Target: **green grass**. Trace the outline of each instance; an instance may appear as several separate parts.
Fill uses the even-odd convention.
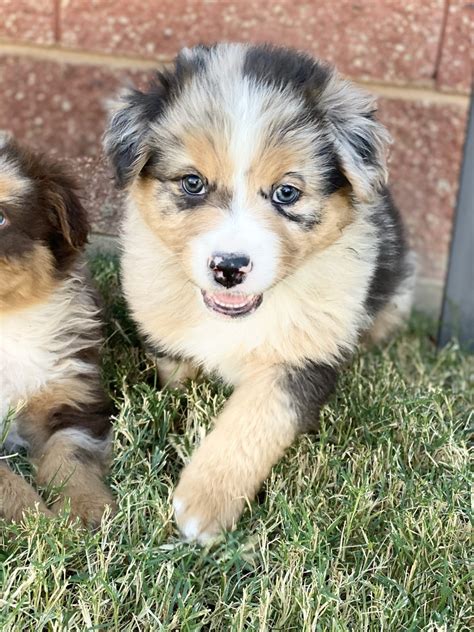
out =
[[[22,525],[0,525],[0,627],[1,631],[85,630],[234,630],[337,631],[468,630],[470,615],[469,537],[470,532],[468,427],[472,424],[474,362],[453,343],[437,355],[430,324],[415,318],[409,330],[383,348],[361,353],[342,377],[338,391],[324,411],[318,436],[302,436],[274,470],[257,502],[245,513],[236,531],[228,535],[212,550],[180,543],[171,518],[171,495],[181,467],[225,400],[226,393],[217,383],[191,384],[185,392],[159,392],[153,367],[143,353],[120,296],[116,268],[111,258],[97,258],[92,265],[106,302],[107,330],[103,375],[119,409],[115,427],[115,453],[110,482],[121,506],[117,516],[105,518],[101,531],[90,533],[68,524],[64,516],[51,521],[31,516]],[[29,477],[25,459],[17,457],[14,466]]]

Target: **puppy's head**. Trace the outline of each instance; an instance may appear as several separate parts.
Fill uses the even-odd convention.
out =
[[[129,188],[130,197],[153,233],[173,254],[181,272],[201,290],[204,303],[213,311],[229,316],[243,316],[255,310],[264,298],[265,291],[293,272],[308,255],[333,243],[355,216],[357,203],[370,203],[386,180],[385,149],[388,138],[383,127],[374,120],[374,102],[342,80],[328,67],[303,54],[284,49],[226,44],[182,50],[171,70],[159,74],[157,82],[147,92],[127,91],[111,107],[109,125],[104,142],[120,186]]]
[[[11,137],[0,133],[0,311],[9,311],[18,309],[42,299],[68,271],[87,240],[88,226],[86,215],[75,193],[73,182],[58,165],[21,148]]]

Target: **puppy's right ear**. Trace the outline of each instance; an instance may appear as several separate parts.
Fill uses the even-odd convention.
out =
[[[149,150],[147,146],[147,140],[149,132],[150,117],[148,100],[147,95],[138,90],[128,89],[120,94],[118,98],[108,103],[109,116],[107,128],[103,137],[103,146],[114,170],[117,184],[122,189],[138,176],[149,158]]]

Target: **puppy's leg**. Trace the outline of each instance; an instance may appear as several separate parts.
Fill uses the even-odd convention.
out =
[[[37,468],[36,481],[41,486],[58,488],[59,499],[52,508],[57,512],[63,504],[66,497],[70,497],[71,515],[80,517],[83,522],[92,526],[99,524],[106,505],[114,506],[111,493],[102,481],[107,471],[111,445],[111,429],[109,404],[94,383],[90,384],[84,379],[75,378],[52,386],[29,402],[28,407],[17,421],[20,434],[29,446],[29,452]]]
[[[47,515],[51,515],[51,513],[35,490],[21,477],[12,472],[4,460],[0,460],[0,516],[8,521],[20,521],[27,511],[37,511]]]
[[[178,525],[185,538],[203,543],[213,539],[222,528],[231,528],[236,522],[246,503],[252,499],[269,473],[272,466],[277,462],[299,433],[317,420],[319,409],[333,388],[335,381],[335,371],[319,371],[318,364],[295,370],[275,366],[255,373],[244,380],[234,392],[217,421],[215,429],[206,437],[183,472],[174,496],[174,508]]]
[[[95,439],[85,429],[78,427],[69,428],[55,432],[44,445],[36,459],[37,463],[37,483],[41,486],[53,487],[57,489],[59,497],[52,507],[55,512],[61,509],[67,499],[70,499],[70,505],[71,517],[79,517],[84,524],[91,526],[99,525],[104,511],[107,505],[114,511],[115,505],[110,491],[104,483],[103,478],[106,472],[110,442],[109,438]]]
[[[181,361],[166,357],[162,357],[156,360],[156,365],[161,386],[169,388],[178,388],[184,384],[188,379],[195,380],[199,374],[199,369],[189,361]]]
[[[404,324],[408,319],[412,308],[416,277],[416,262],[414,253],[409,252],[406,263],[409,271],[406,277],[400,284],[385,306],[378,312],[366,337],[367,342],[378,344],[385,340]]]

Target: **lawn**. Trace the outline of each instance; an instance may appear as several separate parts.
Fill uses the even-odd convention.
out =
[[[468,630],[472,613],[469,588],[470,484],[468,429],[473,420],[474,362],[453,343],[437,355],[433,342],[433,325],[415,317],[408,330],[385,347],[361,353],[340,380],[338,392],[323,411],[319,435],[301,437],[274,470],[256,502],[248,509],[236,530],[210,550],[180,542],[172,520],[171,495],[180,470],[225,400],[226,391],[217,383],[190,384],[184,392],[158,391],[153,365],[146,359],[119,295],[116,267],[113,259],[102,257],[93,260],[93,271],[104,296],[107,321],[103,376],[118,407],[115,429],[115,454],[109,481],[121,507],[117,515],[105,518],[101,530],[92,534],[67,523],[65,515],[51,521],[31,516],[21,525],[0,524],[0,627],[2,631],[177,630],[230,630],[341,631]],[[29,477],[30,471],[23,456],[13,458],[14,467]]]

